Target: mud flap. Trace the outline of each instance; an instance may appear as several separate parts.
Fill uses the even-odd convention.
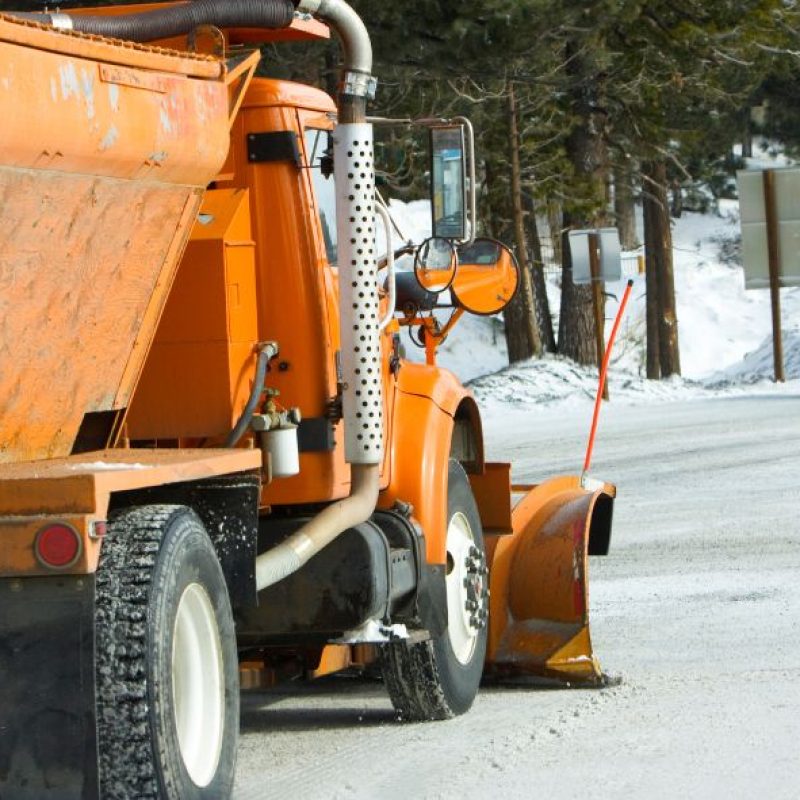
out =
[[[588,611],[588,555],[604,555],[608,551],[615,488],[607,483],[593,492],[582,488],[578,477],[555,478],[531,489],[513,508],[511,519],[513,533],[490,537],[487,550],[490,561],[490,622],[486,668],[490,675],[536,675],[568,682],[596,684],[602,682],[602,672],[592,650]]]
[[[0,799],[19,800],[98,800],[94,657],[94,575],[76,577],[0,579],[0,783]]]

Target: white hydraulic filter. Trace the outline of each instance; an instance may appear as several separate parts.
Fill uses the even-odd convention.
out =
[[[286,425],[266,431],[263,435],[266,439],[267,449],[270,455],[272,476],[275,478],[290,477],[300,473],[297,425]]]

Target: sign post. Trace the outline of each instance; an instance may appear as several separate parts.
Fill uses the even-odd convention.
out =
[[[782,333],[782,320],[780,300],[780,250],[779,227],[776,196],[774,170],[768,169],[763,171],[763,186],[768,258],[769,278],[772,314],[773,338],[774,373],[776,382],[785,382],[784,359]]]
[[[602,369],[605,353],[605,345],[604,282],[621,280],[621,249],[617,228],[600,228],[602,229],[571,231],[568,236],[571,254],[573,283],[577,285],[591,283],[592,293],[598,369]],[[602,389],[603,400],[609,400],[608,385],[604,382]]]
[[[742,253],[745,272],[745,289],[770,289],[772,316],[774,370],[775,382],[785,382],[785,373],[781,321],[780,288],[800,286],[800,168],[791,168],[740,171],[737,176],[739,194],[742,237]]]
[[[603,296],[603,283],[601,273],[599,246],[599,234],[595,231],[588,234],[589,252],[589,259],[593,297],[593,304],[595,328],[596,348],[598,368],[602,369],[605,353],[605,343],[604,332],[605,320]],[[603,384],[602,389],[602,396],[604,400],[609,400],[609,393],[607,384]]]

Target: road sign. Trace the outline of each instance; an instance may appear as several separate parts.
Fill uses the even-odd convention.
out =
[[[777,230],[778,283],[780,287],[800,286],[800,168],[786,168],[786,169],[741,171],[737,174],[739,191],[742,238],[742,253],[745,270],[745,285],[747,289],[770,288],[770,277],[767,207],[764,187],[765,173],[773,174]]]
[[[738,176],[742,238],[742,251],[745,268],[745,285],[747,289],[769,288],[771,296],[773,339],[774,373],[776,382],[785,381],[781,318],[780,287],[800,286],[800,169],[788,168],[776,170],[770,169],[760,171],[739,171]]]
[[[600,282],[615,282],[621,280],[622,275],[621,266],[621,247],[618,230],[614,228],[601,228],[596,230],[577,230],[569,232],[569,243],[571,254],[573,284],[587,284],[593,282],[593,276],[591,264],[591,237],[596,235],[597,239],[596,250],[599,254]]]

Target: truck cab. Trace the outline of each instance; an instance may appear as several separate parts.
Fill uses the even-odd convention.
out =
[[[380,671],[393,704],[404,719],[445,719],[469,710],[485,672],[542,674],[568,681],[602,682],[588,631],[587,555],[608,550],[614,487],[569,476],[526,487],[511,484],[510,465],[486,462],[479,406],[454,374],[436,365],[436,349],[464,313],[499,313],[513,296],[520,276],[512,252],[499,243],[475,245],[475,155],[469,156],[470,126],[463,120],[399,121],[430,128],[434,239],[394,248],[387,209],[375,191],[372,123],[365,112],[375,90],[367,28],[344,0],[200,0],[62,12],[20,11],[0,19],[0,100],[12,122],[0,132],[0,218],[8,234],[0,244],[0,348],[13,368],[0,377],[0,668],[0,706],[11,711],[0,744],[0,794],[16,797],[228,797],[233,786],[240,687],[372,666]],[[310,86],[258,77],[259,43],[327,39],[332,29],[343,43],[343,71],[336,99]],[[403,359],[397,339],[402,326],[417,330],[427,353],[425,364]],[[394,260],[408,249],[415,270],[400,277]],[[375,225],[386,225],[387,252],[377,252]],[[213,42],[210,54],[198,49],[204,35]]]

